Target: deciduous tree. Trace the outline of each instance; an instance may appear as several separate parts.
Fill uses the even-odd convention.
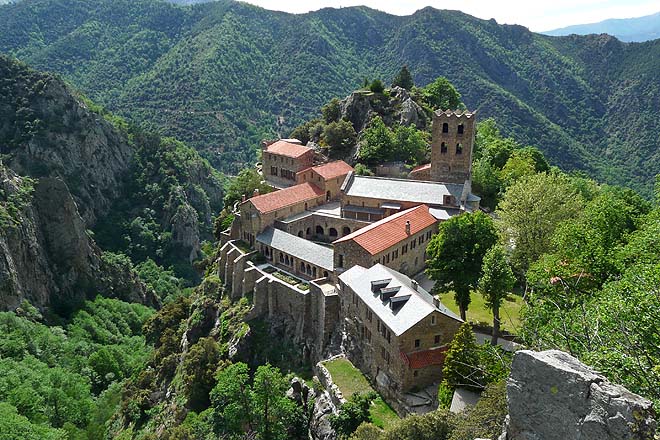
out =
[[[476,288],[480,277],[483,258],[487,250],[497,242],[498,238],[492,219],[481,211],[473,213],[465,213],[451,218],[440,224],[439,231],[431,240],[427,248],[428,261],[426,271],[430,278],[437,282],[434,290],[439,291],[453,290],[455,294],[455,300],[460,309],[461,318],[465,320],[470,301],[470,291]]]
[[[493,328],[491,344],[496,346],[499,335],[500,327],[500,317],[499,313],[501,305],[511,291],[515,282],[515,278],[508,262],[506,254],[503,248],[499,245],[495,245],[487,251],[484,257],[483,264],[483,273],[479,281],[478,288],[484,298],[486,306],[492,311],[493,317]]]

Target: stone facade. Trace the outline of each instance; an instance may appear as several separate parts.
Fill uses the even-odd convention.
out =
[[[293,154],[279,153],[280,149],[270,152],[271,146],[285,141],[279,141],[274,144],[266,146],[262,151],[262,169],[263,175],[266,181],[278,188],[291,186],[296,184],[296,174],[301,171],[312,166],[314,159],[314,151],[313,149],[289,143],[291,145],[290,149],[298,147],[307,151],[299,155],[297,152]]]
[[[345,345],[347,356],[352,363],[364,373],[379,392],[389,401],[399,399],[402,392],[423,388],[433,383],[439,383],[442,379],[442,363],[427,365],[411,365],[408,359],[417,352],[426,352],[432,350],[444,352],[461,325],[461,321],[447,316],[437,311],[433,312],[413,326],[409,330],[398,336],[353,292],[349,286],[342,285],[339,293],[344,329],[348,339]],[[444,360],[444,355],[439,358]]]
[[[434,113],[432,127],[431,164],[431,180],[448,183],[463,183],[471,178],[471,169],[476,123],[476,114],[467,112],[438,111]]]
[[[301,200],[294,204],[269,212],[263,213],[258,210],[250,200],[245,202],[240,205],[240,215],[237,221],[239,226],[235,229],[238,236],[232,236],[232,238],[239,238],[245,241],[251,245],[254,245],[254,241],[257,234],[261,232],[266,228],[273,225],[277,219],[279,219],[304,212],[307,209],[321,205],[326,201],[322,194],[317,197]]]
[[[438,228],[436,223],[416,233],[409,236],[406,240],[399,242],[383,251],[373,255],[354,241],[350,240],[334,243],[335,253],[334,260],[335,268],[339,272],[357,265],[365,267],[370,267],[375,264],[379,263],[396,270],[406,275],[411,276],[420,272],[425,268],[426,256],[426,248],[432,235],[436,233]]]

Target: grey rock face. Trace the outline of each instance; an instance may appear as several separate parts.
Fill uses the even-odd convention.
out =
[[[555,350],[540,352],[523,350],[516,353],[507,387],[507,398],[509,409],[505,430],[499,440],[643,440],[652,440],[656,431],[655,413],[650,401],[630,392],[622,386],[611,383],[604,377],[566,353]]]
[[[327,391],[322,391],[317,397],[315,401],[313,415],[310,427],[311,438],[315,440],[333,440],[337,439],[337,434],[332,427],[330,423],[330,416],[337,413],[338,411]]]
[[[14,224],[0,228],[0,310],[15,309],[25,298],[39,308],[52,307],[65,311],[69,307],[90,298],[101,292],[108,296],[114,296],[125,300],[153,304],[157,301],[135,277],[133,273],[118,273],[111,277],[101,258],[101,252],[87,233],[84,222],[66,184],[59,178],[42,178],[37,182],[30,200],[15,214]],[[0,188],[5,195],[15,194],[24,183],[22,178],[0,164]]]

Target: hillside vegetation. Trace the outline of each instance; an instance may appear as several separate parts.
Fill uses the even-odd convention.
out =
[[[361,7],[323,10],[301,15],[274,12],[228,0],[183,7],[154,0],[112,0],[88,1],[33,0],[0,8],[0,49],[42,69],[58,72],[98,102],[113,111],[159,129],[195,147],[218,168],[234,173],[254,161],[260,139],[286,134],[333,96],[343,96],[360,85],[365,77],[390,80],[402,65],[408,64],[418,85],[424,85],[442,75],[457,85],[468,108],[479,110],[481,118],[495,117],[505,134],[523,143],[538,146],[552,162],[566,169],[578,168],[608,182],[632,186],[650,197],[652,176],[658,172],[660,120],[653,114],[660,101],[659,67],[660,41],[627,45],[607,35],[557,38],[535,34],[520,26],[504,26],[456,12],[426,8],[404,18]]]

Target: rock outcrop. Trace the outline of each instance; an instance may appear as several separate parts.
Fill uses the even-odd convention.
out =
[[[358,133],[365,129],[373,117],[380,116],[387,126],[391,126],[395,123],[405,126],[413,124],[420,129],[426,128],[428,119],[423,109],[416,103],[407,90],[400,87],[393,87],[389,93],[389,97],[379,94],[371,94],[360,91],[354,92],[340,102],[341,118],[350,121]]]
[[[652,402],[632,393],[620,385],[612,384],[604,377],[566,353],[555,350],[540,352],[521,350],[516,353],[507,387],[507,397],[509,412],[505,425],[505,431],[499,440],[653,440],[656,430],[656,422]]]
[[[0,229],[0,310],[15,309],[25,299],[41,309],[51,307],[62,312],[101,292],[127,300],[154,305],[157,299],[130,273],[121,273],[114,277],[107,275],[112,270],[102,258],[100,250],[87,233],[84,222],[66,185],[60,178],[42,178],[35,183],[30,179],[18,175],[0,164],[0,209],[8,213]]]

